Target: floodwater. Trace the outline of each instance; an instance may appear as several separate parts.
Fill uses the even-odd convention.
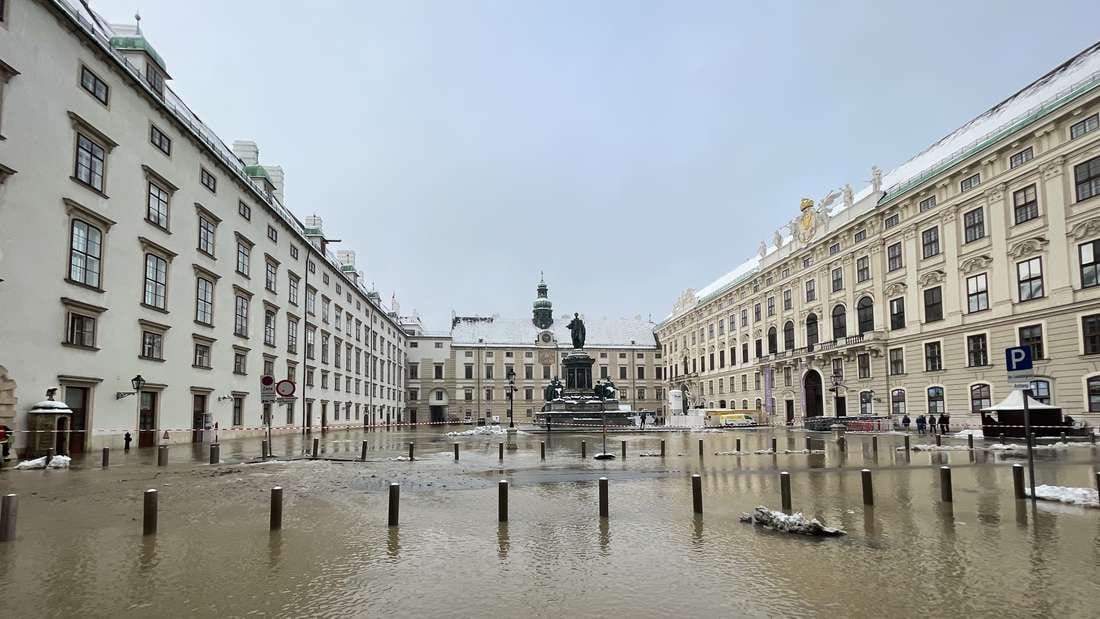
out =
[[[601,447],[599,434],[521,434],[500,462],[496,446],[503,436],[445,437],[440,429],[386,432],[331,432],[322,439],[327,460],[241,464],[260,452],[258,440],[222,441],[223,465],[205,465],[206,452],[174,445],[168,467],[156,467],[153,450],[112,453],[111,468],[101,471],[96,453],[65,471],[0,471],[0,491],[20,494],[17,540],[0,545],[0,616],[416,616],[593,616],[624,612],[636,617],[693,616],[1097,616],[1100,612],[1100,509],[1014,500],[1010,465],[1020,459],[987,452],[899,453],[900,436],[880,435],[877,457],[867,436],[849,435],[845,454],[827,437],[826,454],[719,456],[741,438],[743,451],[768,448],[774,435],[781,449],[802,449],[807,433],[763,430],[685,434],[610,434],[608,451],[620,455],[620,440],[627,440],[627,459],[592,460]],[[848,531],[843,538],[818,539],[779,534],[738,522],[738,516],[760,503],[778,509],[780,470],[791,472],[794,508]],[[1039,482],[1091,488],[1100,450],[1086,447],[1041,454],[1036,466]],[[142,490],[160,490],[159,534],[141,536]],[[276,484],[285,488],[284,529],[268,532],[268,492]],[[401,483],[400,527],[388,528],[386,488],[392,480]],[[511,480],[509,523],[497,523],[497,481]],[[704,515],[692,515],[689,475],[703,475]],[[940,501],[939,466],[951,465],[955,500],[948,506]],[[875,507],[863,507],[859,469],[874,470]],[[609,477],[610,518],[598,518],[597,478]],[[275,453],[300,456],[299,437],[275,437]],[[415,462],[390,460],[406,453],[409,440],[417,443]],[[357,462],[362,439],[368,441],[368,462]],[[667,440],[666,458],[641,456],[658,453],[661,438]],[[451,442],[461,442],[461,460],[453,461]],[[547,460],[539,460],[539,441],[547,440]],[[588,459],[580,459],[579,441],[587,441]],[[705,440],[705,456],[698,456],[697,440]]]

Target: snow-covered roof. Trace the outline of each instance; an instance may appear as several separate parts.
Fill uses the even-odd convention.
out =
[[[530,318],[505,318],[493,316],[489,317],[456,317],[451,332],[452,340],[455,345],[473,344],[525,346],[533,346],[542,330],[535,326]],[[611,347],[620,348],[635,346],[651,348],[657,346],[653,331],[654,323],[643,319],[629,319],[587,318],[582,316],[586,333],[585,348]],[[567,320],[557,319],[550,329],[561,347],[571,347],[571,338]]]
[[[879,202],[900,194],[936,176],[965,159],[1046,116],[1100,86],[1100,41],[1060,65],[1026,87],[949,134],[909,160],[883,175],[881,184],[886,194],[880,198],[872,195],[873,187],[869,185],[854,193],[852,202],[855,212],[846,215],[853,216],[872,209]],[[754,256],[694,293],[696,302],[700,302],[746,279],[758,270],[766,260],[780,249],[771,244],[766,247],[764,258]],[[841,203],[830,212],[830,219],[847,210]],[[784,236],[783,248],[798,244],[789,236]]]
[[[995,405],[981,409],[982,412],[1019,411],[1023,411],[1023,391],[1016,389],[1011,392],[1006,398],[999,403]],[[1029,411],[1061,411],[1060,407],[1050,405],[1042,403],[1034,399],[1029,396],[1027,399]]]

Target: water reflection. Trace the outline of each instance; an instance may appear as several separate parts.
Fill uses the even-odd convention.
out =
[[[503,560],[507,559],[510,548],[510,542],[507,522],[502,522],[498,524],[497,537],[497,552],[499,560]]]

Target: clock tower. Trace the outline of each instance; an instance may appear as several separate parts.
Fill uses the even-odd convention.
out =
[[[550,328],[553,324],[552,309],[552,303],[548,297],[548,288],[541,276],[540,283],[537,288],[537,297],[533,304],[533,324],[540,329],[545,330]]]

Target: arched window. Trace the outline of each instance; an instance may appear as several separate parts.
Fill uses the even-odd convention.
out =
[[[818,320],[815,313],[810,313],[806,319],[805,325],[806,329],[806,342],[807,348],[812,347],[818,343]]]
[[[1087,379],[1088,405],[1089,412],[1100,412],[1100,376],[1094,376]]]
[[[979,415],[983,408],[987,408],[992,405],[991,398],[991,392],[989,384],[975,384],[970,387],[971,412]]]
[[[747,410],[748,408],[748,401],[747,399],[743,399],[742,402],[742,410]]]
[[[902,389],[896,389],[891,392],[891,410],[893,415],[901,416],[906,413],[906,392]]]
[[[1045,404],[1051,404],[1051,400],[1050,381],[1039,379],[1030,382],[1031,398]]]
[[[755,409],[758,411],[762,410],[762,400],[758,397],[755,401]]]
[[[873,408],[872,393],[869,391],[861,391],[859,395],[860,409],[860,415],[873,415]]]
[[[777,332],[775,326],[769,328],[767,337],[768,345],[768,353],[771,354],[777,352],[778,347],[777,342]]]
[[[725,409],[727,404],[726,400],[720,400],[719,403],[719,408]]]
[[[858,330],[860,335],[874,330],[874,320],[873,307],[874,303],[870,297],[862,297],[857,304],[857,314]]]
[[[944,389],[941,387],[936,386],[927,388],[927,400],[928,412],[937,416],[943,414],[945,408]]]
[[[783,326],[784,349],[788,351],[795,349],[795,329],[793,321],[789,321]]]
[[[846,311],[843,305],[837,304],[832,311],[832,328],[834,340],[846,337],[847,336],[846,327]]]

